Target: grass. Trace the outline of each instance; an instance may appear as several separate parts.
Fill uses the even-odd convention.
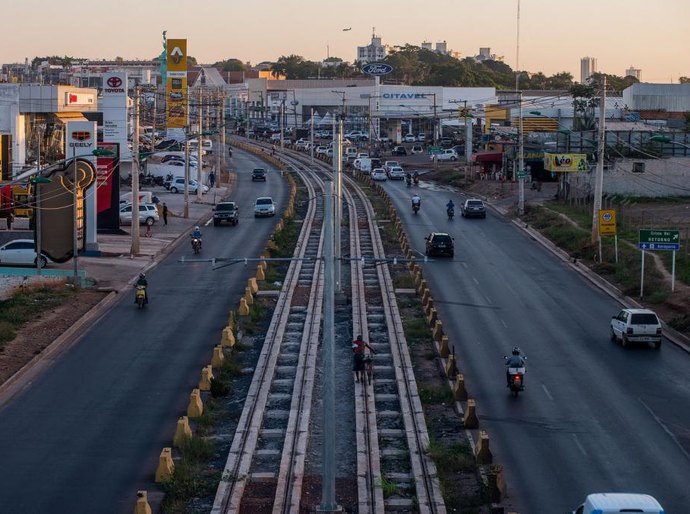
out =
[[[435,463],[440,474],[443,472],[453,473],[469,471],[473,471],[476,466],[474,457],[472,453],[470,445],[466,442],[459,442],[445,443],[435,439],[431,439],[427,451],[429,455]]]
[[[403,326],[406,338],[409,346],[413,347],[425,341],[431,340],[431,333],[420,307],[413,316],[406,317],[403,321]]]
[[[242,320],[242,328],[245,333],[249,335],[255,335],[261,331],[261,324],[266,314],[266,309],[256,300],[250,307],[248,316]]]
[[[381,478],[381,485],[383,493],[384,498],[389,498],[397,493],[397,487],[396,483],[390,480],[384,475],[382,473]]]
[[[442,384],[438,386],[429,386],[425,387],[423,386],[419,388],[419,396],[423,404],[445,404],[445,405],[453,403],[454,399],[453,393],[447,385]]]

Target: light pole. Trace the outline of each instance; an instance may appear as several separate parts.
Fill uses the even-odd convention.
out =
[[[435,147],[437,146],[438,136],[437,110],[436,93],[427,93],[423,96],[433,96],[433,146]]]

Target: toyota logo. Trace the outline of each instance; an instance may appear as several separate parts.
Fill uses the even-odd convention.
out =
[[[122,81],[119,77],[115,76],[113,76],[109,78],[108,77],[107,82],[108,86],[112,88],[116,88],[121,86],[122,85]]]

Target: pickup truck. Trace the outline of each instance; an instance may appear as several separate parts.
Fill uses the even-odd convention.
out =
[[[224,221],[231,223],[233,225],[237,225],[239,220],[239,213],[238,208],[235,202],[221,202],[216,205],[213,211],[213,222],[214,226],[218,226]]]

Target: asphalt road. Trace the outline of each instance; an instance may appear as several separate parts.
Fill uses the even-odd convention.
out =
[[[401,214],[412,245],[423,258],[425,235],[432,231],[446,231],[455,237],[455,259],[437,258],[422,267],[462,370],[470,396],[476,399],[481,428],[488,431],[495,460],[504,466],[510,499],[520,513],[565,512],[579,504],[591,492],[642,492],[654,495],[670,514],[688,512],[690,495],[686,477],[690,476],[690,386],[688,375],[690,356],[666,340],[659,352],[650,347],[625,349],[609,341],[609,320],[621,307],[616,301],[594,287],[571,268],[491,210],[485,220],[459,217],[462,196],[446,191],[407,187],[399,181],[385,184]],[[514,399],[506,388],[503,358],[517,344],[528,357],[525,393]],[[423,205],[417,217],[412,214],[409,197],[416,188],[420,193]],[[453,197],[458,216],[450,222],[446,217],[445,204]]]
[[[161,448],[171,445],[177,419],[185,413],[190,392],[198,384],[201,368],[210,362],[213,346],[218,343],[230,309],[236,308],[248,278],[257,267],[240,264],[213,271],[209,263],[180,263],[180,257],[193,258],[190,245],[186,241],[148,274],[151,303],[144,311],[137,310],[130,295],[124,297],[75,345],[0,412],[0,512],[49,513],[132,513],[138,489],[150,489]],[[253,166],[268,167],[255,157],[236,151],[232,159],[238,171],[237,185],[229,199],[239,202],[240,224],[203,227],[203,249],[200,257],[258,257],[278,218],[254,219],[253,202],[257,196],[273,195],[280,213],[286,204],[290,188],[277,172],[269,172],[267,182],[252,182],[250,177]]]

